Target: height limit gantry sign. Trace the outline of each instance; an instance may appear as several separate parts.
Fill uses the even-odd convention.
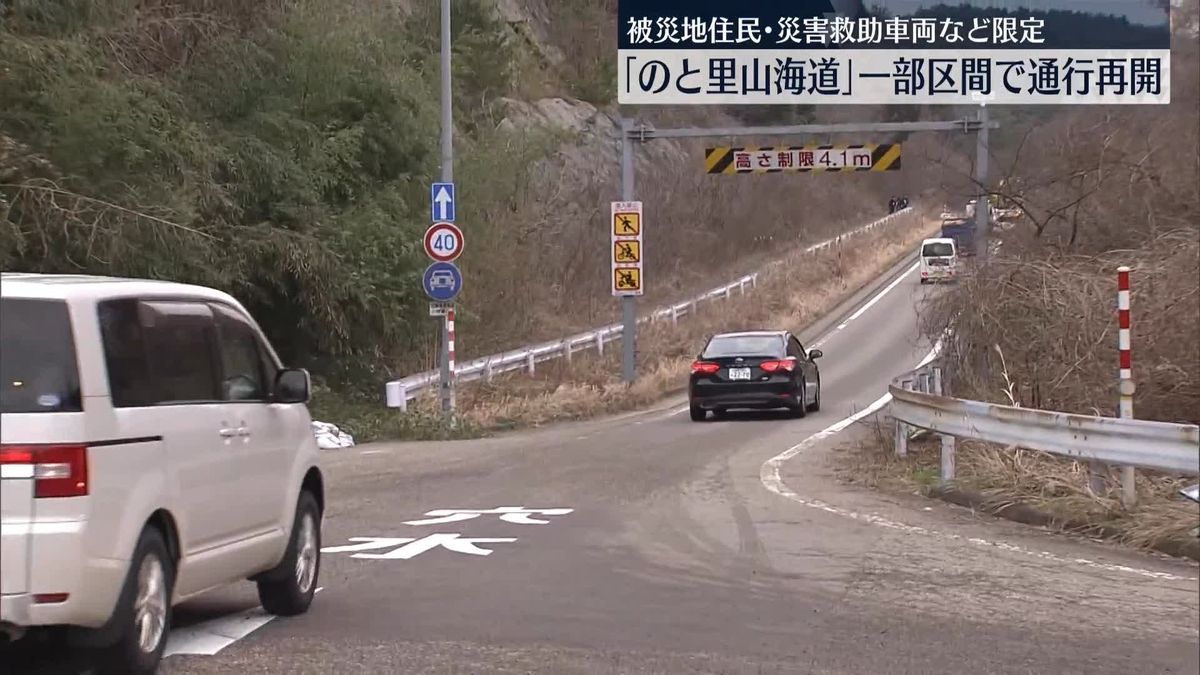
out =
[[[611,288],[614,296],[643,296],[643,230],[644,226],[642,202],[638,201],[624,202],[611,202]]]
[[[889,171],[901,169],[901,144],[859,144],[855,145],[838,145],[763,147],[758,148],[726,147],[707,148],[705,152],[705,165],[707,174],[745,174],[819,172]]]

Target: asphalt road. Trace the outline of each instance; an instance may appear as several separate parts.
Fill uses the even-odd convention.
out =
[[[306,616],[271,621],[212,655],[176,654],[165,660],[167,673],[1088,673],[1195,673],[1200,670],[1197,568],[1193,565],[1048,533],[916,497],[898,499],[840,485],[831,477],[830,456],[847,439],[876,432],[871,414],[839,433],[820,433],[877,402],[891,377],[916,365],[931,348],[916,338],[918,305],[929,292],[909,270],[883,295],[863,293],[804,335],[806,348],[820,342],[824,409],[801,420],[761,412],[694,424],[676,400],[651,411],[477,441],[376,444],[326,454],[329,494],[324,546],[360,546],[323,554],[322,591]],[[237,636],[235,624],[255,621],[238,613],[257,604],[246,584],[182,607],[178,621]],[[457,521],[436,509],[492,511]],[[560,511],[538,514],[503,513],[502,507]],[[80,672],[61,663],[37,672]],[[172,645],[197,651],[191,635]],[[452,522],[407,524],[440,518]]]

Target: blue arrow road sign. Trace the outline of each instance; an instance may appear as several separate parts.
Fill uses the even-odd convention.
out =
[[[434,300],[446,302],[452,300],[460,293],[463,283],[461,272],[453,262],[434,262],[426,268],[423,277],[423,287],[427,295]]]
[[[454,222],[456,213],[455,186],[453,182],[438,182],[431,185],[431,219],[435,222]]]

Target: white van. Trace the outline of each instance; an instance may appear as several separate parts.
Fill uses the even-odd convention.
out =
[[[305,370],[284,368],[256,323],[234,298],[214,289],[164,282],[97,277],[3,273],[0,284],[0,635],[13,640],[38,627],[63,626],[71,644],[95,651],[91,663],[102,673],[150,673],[156,670],[167,641],[173,605],[218,586],[245,579],[256,581],[263,608],[277,615],[307,612],[317,584],[324,489],[307,404],[311,382]]]
[[[958,270],[958,259],[955,240],[951,238],[930,238],[922,241],[920,252],[920,282],[924,284],[939,281],[955,281]]]

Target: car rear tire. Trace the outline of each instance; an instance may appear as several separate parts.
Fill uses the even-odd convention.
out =
[[[146,527],[138,540],[118,603],[115,618],[119,636],[114,643],[95,650],[96,672],[102,674],[151,674],[156,672],[167,643],[172,613],[172,591],[175,578],[175,564],[162,533],[154,527]]]
[[[315,498],[307,489],[300,493],[297,504],[292,532],[286,553],[279,566],[257,581],[258,594],[263,607],[268,613],[280,616],[292,616],[307,612],[315,593],[320,567],[321,535],[320,531],[321,513]]]
[[[690,417],[692,421],[696,422],[705,421],[708,412],[703,408],[695,405],[690,405],[689,408]]]
[[[799,394],[797,404],[795,407],[791,408],[792,417],[799,418],[804,418],[807,413],[807,405],[805,401],[806,393],[806,383],[802,378],[799,383]]]
[[[821,386],[820,381],[818,378],[817,383],[816,391],[813,403],[806,409],[810,412],[816,412],[820,411],[821,403]]]

